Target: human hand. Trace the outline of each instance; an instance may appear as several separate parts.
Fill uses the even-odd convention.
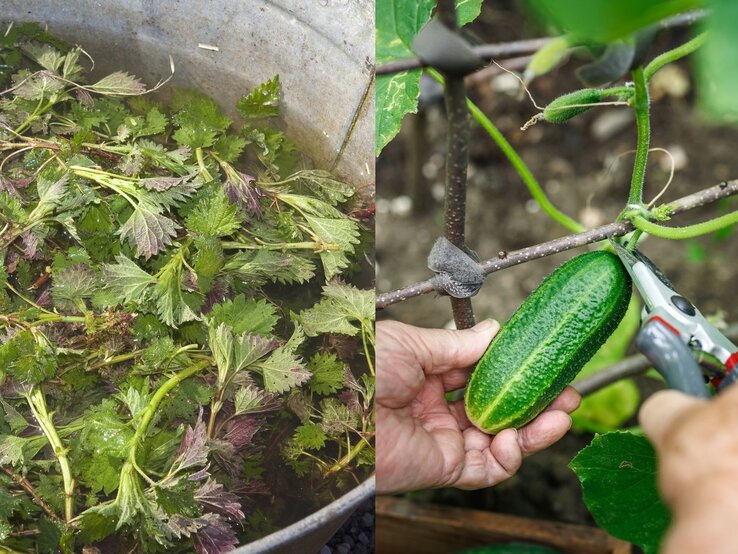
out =
[[[452,487],[471,489],[493,486],[515,474],[526,456],[549,446],[562,437],[572,425],[569,414],[579,406],[580,397],[570,386],[536,419],[521,429],[506,429],[492,437],[473,426],[466,417],[463,400],[448,403],[444,393],[462,388],[468,380],[471,366],[478,361],[499,329],[497,321],[485,320],[468,330],[458,331],[419,328],[392,321],[378,322],[377,327],[377,374],[376,411],[377,419],[376,472],[378,493],[385,494],[434,487]]]
[[[653,395],[644,403],[639,415],[641,426],[657,451],[659,463],[659,486],[662,497],[672,510],[672,524],[660,551],[664,554],[695,552],[706,552],[716,554],[736,552],[734,521],[738,506],[738,386],[734,386],[719,396],[709,401],[694,398],[674,390],[661,391]]]

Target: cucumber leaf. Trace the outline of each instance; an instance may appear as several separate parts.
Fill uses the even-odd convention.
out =
[[[582,485],[585,502],[598,525],[614,536],[641,546],[646,554],[656,553],[670,522],[670,515],[657,490],[657,467],[655,450],[645,437],[628,432],[615,432],[596,436],[590,445],[581,451],[570,463],[570,467],[577,475]]]
[[[422,27],[430,20],[431,12],[436,3],[435,0],[378,0],[376,7],[376,59],[378,64],[415,56],[411,47],[413,40]],[[392,75],[382,75],[377,78],[376,87],[376,117],[375,146],[377,155],[399,132],[402,120],[407,113],[416,113],[419,93],[419,84],[422,70],[411,70]],[[458,22],[460,26],[469,23],[479,15],[481,8],[481,0],[456,0]]]

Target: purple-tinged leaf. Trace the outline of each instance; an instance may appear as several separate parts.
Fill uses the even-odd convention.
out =
[[[199,518],[197,522],[204,522],[205,526],[199,530],[193,536],[193,541],[196,551],[200,554],[224,554],[234,549],[238,545],[238,541],[234,532],[230,525],[219,516],[213,513],[208,513]]]
[[[139,180],[139,184],[148,190],[160,192],[167,190],[191,180],[197,173],[192,173],[192,174],[180,177],[167,177],[161,176],[145,178]]]
[[[225,426],[225,431],[221,438],[231,444],[238,452],[250,443],[254,436],[262,426],[263,420],[253,416],[239,416],[230,420]]]
[[[203,411],[201,407],[198,417],[198,419],[194,427],[188,426],[177,452],[177,457],[174,463],[178,467],[178,471],[193,467],[205,466],[208,460],[207,431],[205,423],[202,419]]]
[[[233,172],[227,172],[227,178],[224,189],[230,201],[240,206],[255,217],[260,218],[262,214],[259,199],[265,196],[263,192],[251,184],[255,181],[255,177],[234,170]]]
[[[83,89],[78,89],[73,93],[80,104],[87,108],[94,108],[94,100],[91,94],[87,91]]]
[[[223,485],[217,482],[212,479],[208,479],[199,489],[195,495],[195,499],[208,511],[213,512],[232,517],[237,520],[241,520],[245,518],[244,514],[237,496],[231,492],[225,491]]]
[[[37,252],[38,246],[38,237],[34,234],[32,230],[26,230],[21,234],[21,238],[23,243],[23,257],[28,260],[33,259]]]
[[[177,514],[173,514],[168,520],[166,524],[167,529],[177,538],[189,537],[198,530],[203,528],[205,524],[201,522],[199,517],[195,519]]]

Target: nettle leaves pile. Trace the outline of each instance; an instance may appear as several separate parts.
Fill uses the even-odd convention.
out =
[[[0,40],[0,257],[0,543],[14,551],[71,552],[101,541],[105,551],[176,551],[223,552],[276,524],[254,504],[260,496],[279,498],[279,489],[299,478],[319,503],[357,480],[373,463],[372,369],[374,293],[348,284],[345,276],[357,272],[369,235],[348,212],[359,205],[352,188],[323,171],[300,169],[297,149],[268,122],[279,114],[280,81],[277,76],[242,97],[236,106],[244,123],[237,126],[212,99],[198,92],[174,89],[168,106],[152,100],[139,79],[119,71],[95,81],[85,77],[86,52],[68,47],[31,25],[15,25]]]

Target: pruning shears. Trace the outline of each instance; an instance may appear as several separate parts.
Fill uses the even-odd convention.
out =
[[[670,387],[696,397],[710,398],[705,378],[710,381],[717,392],[722,391],[738,380],[738,347],[704,318],[701,312],[688,300],[677,292],[672,284],[660,270],[644,255],[636,249],[630,251],[611,239],[611,244],[628,271],[644,302],[641,328],[636,339],[636,345],[664,378]]]

